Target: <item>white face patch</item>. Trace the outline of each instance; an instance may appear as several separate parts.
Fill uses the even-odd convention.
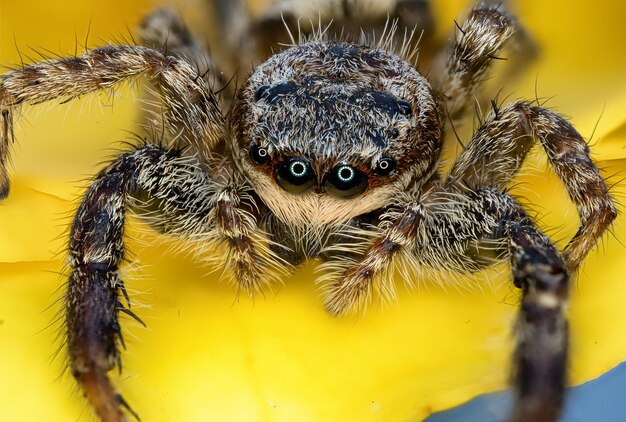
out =
[[[381,203],[390,196],[391,188],[379,188],[358,197],[349,199],[338,198],[326,193],[321,194],[310,191],[303,194],[290,194],[271,182],[261,184],[256,186],[256,191],[267,205],[277,217],[287,223],[299,225],[324,225],[345,222],[354,217],[379,208]]]
[[[300,194],[293,194],[286,191],[279,186],[271,176],[257,170],[251,165],[243,163],[244,171],[250,179],[256,192],[262,200],[279,219],[288,224],[301,226],[316,225],[340,224],[360,215],[383,207],[391,203],[395,194],[403,189],[410,179],[412,175],[405,175],[394,182],[386,185],[370,189],[364,194],[349,199],[340,198],[328,193],[319,193],[311,191]],[[346,170],[346,177],[350,176]]]

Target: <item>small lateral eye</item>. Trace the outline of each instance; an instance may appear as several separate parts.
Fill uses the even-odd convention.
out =
[[[383,158],[375,165],[374,171],[377,175],[382,176],[387,176],[391,174],[396,168],[396,160],[392,158]]]
[[[270,159],[267,149],[264,148],[253,142],[250,144],[249,153],[250,158],[258,164],[264,164]]]
[[[353,167],[346,164],[339,164],[332,169],[326,176],[325,185],[326,189],[331,193],[336,196],[344,198],[348,198],[356,196],[365,191],[367,187],[367,177],[364,173]]]
[[[278,184],[285,190],[291,193],[297,194],[305,191],[312,187],[315,181],[315,175],[310,165],[306,160],[299,158],[291,158],[286,160],[277,167],[275,171],[275,178]]]

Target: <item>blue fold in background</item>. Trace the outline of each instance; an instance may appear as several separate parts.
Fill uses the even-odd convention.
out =
[[[572,388],[568,391],[566,407],[560,422],[587,422],[591,421],[614,422],[626,422],[626,362],[623,362],[598,378],[576,387]],[[501,422],[506,420],[506,416],[511,406],[511,393],[507,391],[489,394],[480,396],[458,407],[431,415],[425,422]]]

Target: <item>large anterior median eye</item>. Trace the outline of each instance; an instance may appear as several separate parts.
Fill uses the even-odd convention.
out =
[[[275,178],[278,184],[285,190],[291,193],[301,193],[309,189],[314,183],[315,179],[315,175],[309,163],[303,159],[297,158],[291,158],[286,160],[277,167],[275,173]]]
[[[357,169],[346,164],[339,164],[332,169],[326,176],[325,187],[331,193],[339,197],[348,198],[356,196],[362,193],[367,187],[367,176],[362,172]]]

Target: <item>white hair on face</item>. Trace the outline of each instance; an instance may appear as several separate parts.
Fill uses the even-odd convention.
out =
[[[256,192],[275,215],[282,221],[288,224],[303,226],[333,225],[343,223],[355,217],[382,207],[390,201],[396,193],[402,190],[411,179],[412,174],[405,174],[393,183],[370,189],[362,195],[349,199],[336,197],[326,193],[317,193],[312,191],[301,194],[292,194],[283,189],[268,175],[255,169],[247,163],[243,163],[247,174],[251,177]]]

